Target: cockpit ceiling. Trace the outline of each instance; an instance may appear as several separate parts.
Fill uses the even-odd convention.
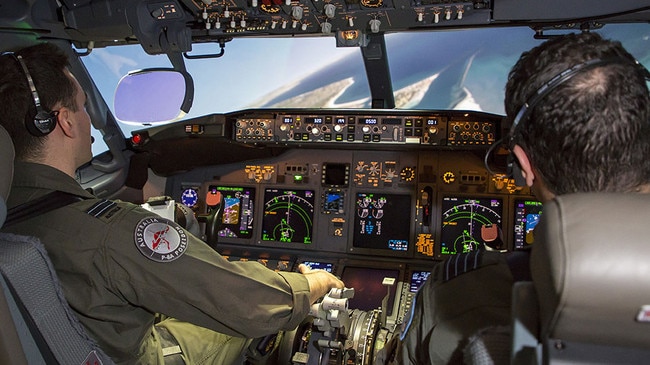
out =
[[[614,2],[573,1],[551,0],[542,2],[531,0],[483,0],[461,1],[436,0],[169,0],[130,1],[126,0],[90,0],[50,2],[15,0],[4,0],[0,14],[0,32],[26,32],[33,37],[66,39],[74,41],[80,49],[130,43],[141,43],[147,52],[154,54],[175,51],[189,52],[193,42],[226,42],[235,37],[256,36],[336,36],[338,46],[365,46],[371,34],[418,30],[494,26],[527,25],[539,30],[563,28],[580,29],[601,27],[603,23],[625,21],[650,21],[650,1],[621,0]]]

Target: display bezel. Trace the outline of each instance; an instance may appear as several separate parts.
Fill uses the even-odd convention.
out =
[[[354,281],[345,276],[346,270],[391,271],[396,273],[395,281],[390,290],[391,297],[388,303],[387,317],[389,318],[388,322],[398,315],[398,310],[401,298],[401,287],[404,282],[404,274],[405,268],[403,264],[399,264],[384,262],[379,262],[369,263],[368,261],[348,260],[343,259],[337,272],[338,276],[343,280],[347,287],[355,288],[355,297],[349,303],[349,308],[355,308],[360,309],[363,307],[356,305],[362,300],[366,301],[369,294],[364,291],[369,287],[367,281],[361,281],[359,285],[355,285]],[[376,295],[380,298],[375,297],[375,303],[379,303],[377,307],[381,306],[381,299],[385,296],[385,291],[377,290]],[[374,285],[378,288],[384,289],[383,285],[381,283]],[[369,308],[367,305],[362,308]],[[366,310],[377,309],[371,308]]]
[[[315,247],[313,240],[316,236],[315,232],[316,226],[316,214],[318,209],[319,200],[316,196],[317,192],[314,188],[302,187],[298,188],[294,186],[285,187],[279,186],[266,186],[262,189],[261,212],[262,213],[258,214],[260,221],[259,233],[258,238],[260,243],[267,246],[272,246],[292,248],[310,248]],[[268,225],[267,208],[267,204],[272,200],[277,191],[279,197],[292,194],[285,194],[291,192],[302,192],[296,196],[300,199],[308,200],[311,205],[311,212],[306,212],[310,217],[309,227],[304,227],[310,232],[304,232],[309,234],[309,237],[301,236],[301,240],[295,241],[292,236],[290,241],[283,241],[275,239],[265,239],[265,237],[270,237],[277,238],[272,234]],[[309,199],[305,198],[308,191],[311,195]]]
[[[508,210],[509,200],[507,196],[492,194],[455,194],[447,192],[440,192],[438,199],[438,208],[437,233],[436,235],[437,239],[435,247],[436,258],[440,259],[444,259],[453,255],[455,253],[443,253],[442,247],[443,241],[443,223],[445,219],[446,208],[444,203],[445,199],[451,198],[477,200],[496,200],[500,201],[500,208],[501,212],[500,217],[499,228],[503,245],[503,250],[507,250],[510,246],[508,233],[503,227],[509,223],[504,217],[508,217]]]
[[[217,233],[217,242],[242,242],[251,240],[254,237],[256,228],[257,200],[258,189],[254,186],[243,184],[222,184],[213,182],[205,185],[201,193],[204,195],[214,188],[222,194],[222,222],[220,222],[221,228],[216,232],[220,232],[225,228],[222,228],[224,224],[223,220],[227,219],[226,204],[226,192],[240,190],[248,190],[253,193],[250,202],[252,205],[252,210],[249,223],[250,227],[246,236],[223,236],[219,233]],[[230,226],[241,224],[242,220],[244,216],[240,210],[238,217],[238,222],[235,224],[227,224]]]
[[[522,197],[516,197],[512,203],[511,217],[510,232],[512,236],[512,250],[525,250],[530,248],[532,244],[518,246],[517,237],[517,228],[519,224],[517,216],[518,210],[518,205],[521,203],[525,204],[527,203],[531,203],[539,208],[539,215],[542,216],[543,210],[542,203],[538,200],[534,198]],[[525,239],[525,232],[524,234],[524,241]]]
[[[416,210],[414,198],[412,192],[394,191],[378,191],[370,189],[358,189],[348,198],[351,200],[350,205],[353,211],[353,216],[350,223],[350,231],[348,246],[348,251],[361,254],[365,254],[396,257],[409,257],[413,255],[415,242],[413,235],[415,228],[415,210]],[[354,241],[360,239],[359,235],[356,231],[359,227],[358,216],[357,211],[358,207],[356,201],[360,194],[373,194],[389,196],[398,196],[409,200],[408,207],[408,214],[407,219],[404,219],[404,232],[400,233],[408,240],[408,246],[406,250],[393,250],[388,248],[366,247],[361,246]]]

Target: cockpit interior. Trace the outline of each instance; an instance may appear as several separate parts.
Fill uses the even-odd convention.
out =
[[[8,51],[43,40],[61,46],[71,57],[71,70],[87,93],[87,109],[93,123],[93,159],[76,172],[79,183],[98,197],[133,202],[181,223],[197,221],[189,230],[229,260],[256,261],[275,271],[295,271],[300,263],[338,275],[355,293],[344,298],[349,315],[343,340],[336,331],[299,327],[281,351],[285,363],[302,364],[332,363],[372,364],[373,353],[400,330],[418,289],[426,281],[434,264],[454,254],[483,250],[508,252],[526,250],[535,244],[534,230],[545,209],[528,187],[519,185],[506,173],[509,124],[504,115],[503,94],[508,72],[521,53],[557,34],[594,31],[620,40],[641,63],[650,64],[650,1],[419,0],[1,0],[0,5],[0,51]],[[305,343],[306,331],[314,338],[323,338],[319,346]],[[330,362],[316,362],[326,352]],[[161,82],[145,90],[144,83]]]

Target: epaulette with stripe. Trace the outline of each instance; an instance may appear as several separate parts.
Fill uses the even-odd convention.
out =
[[[115,202],[108,200],[103,199],[94,204],[89,208],[86,211],[87,214],[96,218],[103,218],[108,219],[116,212],[120,209]]]

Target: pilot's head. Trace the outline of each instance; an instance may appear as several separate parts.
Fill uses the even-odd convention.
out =
[[[507,117],[514,124],[510,132],[515,155],[521,164],[526,182],[540,199],[545,200],[557,195],[575,192],[608,191],[634,191],[650,182],[650,165],[647,160],[650,153],[650,100],[645,78],[647,73],[623,47],[619,42],[604,40],[596,33],[581,33],[554,38],[523,54],[510,73],[506,87],[505,104]]]
[[[52,44],[39,44],[10,53],[3,53],[0,57],[0,121],[13,139],[18,160],[37,162],[47,162],[43,159],[61,157],[56,149],[61,148],[68,152],[71,160],[68,164],[78,166],[90,159],[90,121],[84,107],[86,96],[78,82],[67,68],[68,59],[65,53]],[[78,138],[73,142],[64,138],[74,135]]]

